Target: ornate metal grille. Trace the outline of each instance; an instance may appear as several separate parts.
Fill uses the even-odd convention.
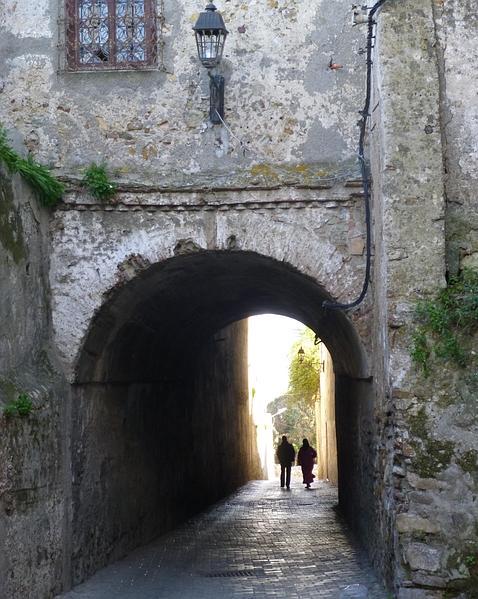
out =
[[[157,59],[156,0],[66,0],[66,43],[67,65],[71,70],[123,69],[138,69],[156,65]]]

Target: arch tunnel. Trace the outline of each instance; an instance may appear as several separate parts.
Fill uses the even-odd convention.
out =
[[[375,529],[372,470],[373,452],[368,446],[373,425],[373,396],[363,345],[350,319],[342,312],[322,309],[322,301],[331,298],[323,287],[288,264],[252,252],[238,251],[201,251],[177,256],[146,268],[127,283],[112,291],[94,318],[77,361],[72,407],[72,584],[79,583],[102,566],[122,556],[239,487],[247,481],[261,476],[249,403],[247,373],[247,317],[267,313],[284,315],[302,322],[318,334],[333,357],[336,384],[336,411],[339,478],[339,503],[349,523],[357,531],[365,545]]]

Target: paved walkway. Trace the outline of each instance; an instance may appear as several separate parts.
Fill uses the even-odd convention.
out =
[[[135,551],[126,558],[100,571],[88,581],[63,595],[63,599],[231,599],[244,598],[285,599],[350,598],[386,599],[388,595],[378,583],[365,557],[352,543],[342,522],[333,509],[336,502],[336,490],[323,482],[316,483],[311,491],[305,491],[301,485],[294,483],[291,491],[281,490],[277,482],[253,481],[223,501],[147,546]]]

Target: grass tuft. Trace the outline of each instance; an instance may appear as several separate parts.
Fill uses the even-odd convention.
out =
[[[47,168],[37,162],[30,156],[25,159],[12,149],[8,142],[5,129],[0,124],[0,159],[12,174],[18,173],[32,188],[36,193],[41,204],[46,207],[52,207],[56,205],[61,198],[64,191],[64,185],[55,178]]]
[[[108,201],[117,193],[117,188],[115,184],[111,182],[107,174],[105,165],[103,164],[98,165],[93,163],[86,169],[83,181],[84,185],[94,198],[103,201]]]

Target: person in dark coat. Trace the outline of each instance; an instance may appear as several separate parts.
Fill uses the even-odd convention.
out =
[[[307,439],[304,437],[302,447],[299,449],[297,463],[301,466],[302,470],[303,478],[303,484],[306,484],[306,489],[310,489],[310,484],[314,481],[315,476],[312,472],[314,464],[315,458],[317,457],[317,453],[313,447],[311,447]]]
[[[286,485],[287,489],[290,489],[291,469],[295,459],[295,450],[292,444],[288,442],[287,438],[284,434],[282,437],[282,442],[278,445],[276,455],[281,467],[280,482],[282,488]]]

